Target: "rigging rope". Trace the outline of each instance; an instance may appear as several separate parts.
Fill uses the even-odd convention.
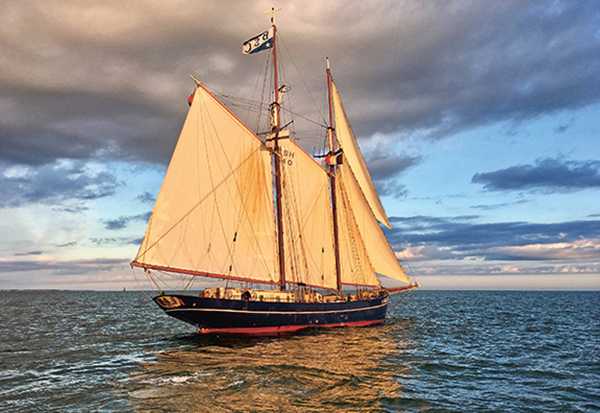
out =
[[[412,289],[400,292],[400,294],[398,294],[398,297],[401,293],[402,295],[403,296],[399,299],[395,300],[396,301],[393,305],[391,309],[395,311],[398,307],[401,304],[409,297],[414,293],[415,289],[414,288]]]
[[[328,124],[327,123],[324,116],[320,111],[320,109],[317,105],[303,77],[302,76],[300,71],[297,65],[288,49],[286,44],[280,33],[278,33],[278,36],[281,41],[295,68],[303,84],[309,95],[319,114],[322,119],[324,125]]]
[[[222,93],[207,87],[212,93],[228,101],[232,106],[241,107],[265,117],[269,116],[268,111],[263,103],[244,98]],[[288,109],[281,107],[280,111],[302,119],[324,129],[328,128],[326,122],[321,123],[319,122]],[[233,103],[235,101],[242,102],[243,106],[238,103],[237,104]]]
[[[152,298],[148,296],[141,286],[137,277],[137,275],[135,271],[134,267],[131,267],[132,271],[133,274],[139,289],[142,291],[147,298],[151,299]]]

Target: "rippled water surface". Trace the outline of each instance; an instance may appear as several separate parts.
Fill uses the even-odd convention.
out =
[[[312,330],[284,337],[239,340],[196,336],[192,327],[168,317],[142,294],[137,292],[0,292],[0,411],[77,411],[288,412],[525,411],[600,411],[600,292],[507,292],[417,291],[404,302],[394,295],[386,323],[377,327]]]

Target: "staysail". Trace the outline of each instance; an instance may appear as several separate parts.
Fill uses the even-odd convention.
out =
[[[278,279],[276,240],[272,195],[271,153],[257,136],[242,123],[200,84],[197,90],[158,196],[142,243],[133,265],[215,277],[270,283],[276,283]]]

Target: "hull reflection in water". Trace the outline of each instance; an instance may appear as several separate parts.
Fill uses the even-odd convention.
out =
[[[143,411],[147,409],[166,411],[223,412],[246,412],[250,411],[271,412],[343,411],[366,412],[393,410],[403,389],[402,378],[410,376],[411,369],[400,360],[402,352],[413,344],[397,342],[398,332],[407,326],[396,323],[360,329],[306,330],[297,334],[275,338],[236,338],[219,339],[215,336],[203,336],[195,335],[178,339],[178,346],[156,355],[156,362],[147,365],[147,372],[133,379],[138,387],[134,400],[134,408]],[[372,337],[376,330],[377,338]]]

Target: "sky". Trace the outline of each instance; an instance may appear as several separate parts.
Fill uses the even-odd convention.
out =
[[[321,120],[325,88],[325,57],[330,59],[332,72],[351,123],[394,229],[388,236],[408,272],[425,289],[467,289],[600,290],[600,9],[596,1],[525,0],[371,1],[188,1],[130,0],[85,2],[70,0],[4,0],[0,6],[0,289],[37,288],[112,290],[137,286],[129,265],[137,251],[187,110],[187,98],[195,88],[187,73],[191,73],[212,90],[247,99],[254,98],[265,58],[241,54],[241,43],[270,26],[268,10],[275,6],[282,56],[282,72],[288,73],[293,111]]]

